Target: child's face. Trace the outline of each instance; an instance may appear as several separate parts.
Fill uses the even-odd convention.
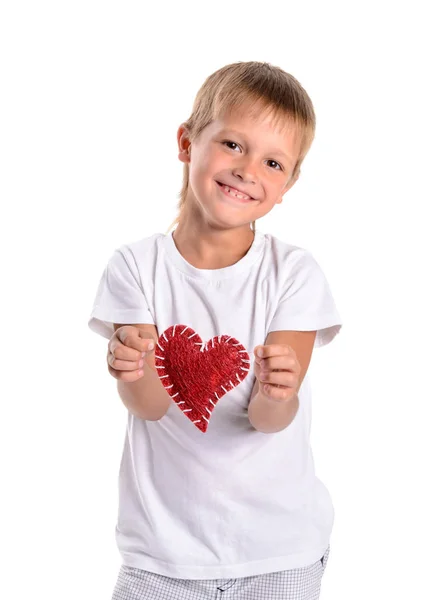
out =
[[[199,206],[208,221],[231,227],[237,227],[247,224],[264,216],[278,203],[282,202],[283,196],[296,181],[289,181],[299,155],[301,141],[292,127],[283,132],[273,129],[270,116],[256,120],[245,110],[240,114],[233,111],[230,115],[212,122],[189,147],[189,154],[182,152],[189,144],[187,133],[182,125],[178,131],[178,140],[181,151],[178,158],[184,162],[188,162],[190,185],[188,199],[192,206]],[[237,189],[252,198],[242,199],[232,196],[219,184],[224,184]]]

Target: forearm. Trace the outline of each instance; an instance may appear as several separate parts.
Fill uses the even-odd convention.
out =
[[[297,413],[299,406],[299,399],[296,393],[288,400],[274,400],[262,394],[258,391],[252,398],[248,407],[248,413],[249,421],[255,429],[263,433],[274,433],[285,429],[294,419]]]
[[[171,401],[171,398],[163,386],[154,367],[154,355],[151,362],[145,361],[143,377],[134,382],[124,382],[118,379],[117,386],[118,392],[121,399],[126,407],[133,415],[142,419],[151,421],[158,420],[167,412]]]

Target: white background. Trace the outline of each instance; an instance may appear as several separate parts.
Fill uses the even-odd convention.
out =
[[[49,600],[110,600],[120,563],[114,539],[117,505],[117,477],[127,414],[106,367],[107,341],[88,330],[87,323],[101,273],[115,248],[157,232],[165,232],[175,216],[183,166],[177,159],[176,128],[189,116],[195,94],[210,73],[232,61],[266,60],[292,73],[310,93],[317,115],[317,134],[298,181],[283,203],[257,223],[258,229],[310,250],[325,271],[345,326],[332,344],[315,352],[310,368],[313,390],[312,442],[318,475],[331,491],[336,513],[331,552],[322,587],[322,600],[379,600],[441,597],[439,577],[440,553],[439,431],[440,247],[440,133],[439,23],[435,18],[435,2],[175,2],[15,2],[5,2],[0,11],[1,92],[0,96],[2,325],[1,348],[2,379],[0,429],[1,459],[1,597],[10,600],[39,597]]]

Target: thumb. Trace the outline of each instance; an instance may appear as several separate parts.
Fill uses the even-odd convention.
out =
[[[153,350],[154,347],[156,342],[155,337],[151,332],[142,329],[138,329],[140,338],[144,340],[147,340],[147,342],[151,342],[146,344],[146,349],[149,350]]]

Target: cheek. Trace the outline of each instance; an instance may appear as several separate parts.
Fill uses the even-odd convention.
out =
[[[202,158],[192,165],[190,172],[189,182],[191,187],[198,197],[202,198],[211,193],[211,189],[213,185],[214,174],[215,172],[212,168],[212,164],[208,157]]]
[[[282,196],[284,192],[284,182],[280,178],[279,182],[274,180],[278,178],[272,178],[268,185],[268,189],[269,189],[273,198],[277,198]]]
[[[204,155],[199,158],[203,158],[208,166],[214,170],[219,170],[224,169],[230,167],[234,164],[235,160],[235,155],[226,151],[221,145],[213,144],[213,145],[205,149]]]
[[[216,162],[214,157],[212,153],[206,152],[204,153],[200,152],[193,162],[191,169],[195,177],[199,178],[203,176],[211,173],[215,167]]]
[[[207,161],[206,157],[200,156],[193,156],[190,164],[189,175],[190,184],[193,189],[198,189],[206,176],[207,168]]]

